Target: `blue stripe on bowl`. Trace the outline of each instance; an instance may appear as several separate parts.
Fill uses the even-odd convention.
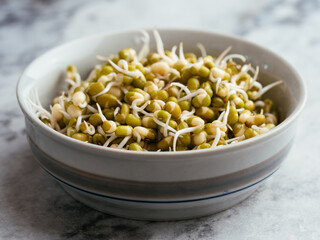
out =
[[[195,199],[200,197],[213,196],[224,193],[226,189],[232,190],[239,189],[252,184],[258,181],[268,175],[280,166],[288,152],[293,142],[291,142],[281,150],[262,162],[251,167],[233,173],[211,178],[191,181],[165,182],[158,182],[134,181],[112,178],[105,176],[99,176],[73,168],[53,158],[44,152],[28,137],[31,148],[35,155],[40,165],[52,174],[61,180],[74,186],[78,186],[82,189],[86,189],[92,192],[107,196],[116,196],[123,199],[145,199],[157,201],[159,200],[174,201],[178,199]]]
[[[57,177],[50,172],[42,166],[41,166],[48,174],[61,183],[62,183],[79,191],[96,196],[110,199],[115,200],[131,202],[142,203],[166,204],[175,203],[183,203],[201,201],[217,198],[222,197],[236,193],[245,190],[254,186],[260,183],[274,174],[279,168],[276,169],[268,175],[261,179],[251,184],[241,188],[235,190],[229,191],[224,191],[224,193],[216,195],[209,196],[201,198],[190,199],[184,200],[168,200],[170,201],[164,200],[146,200],[134,199],[124,198],[106,195],[90,191],[71,184]]]

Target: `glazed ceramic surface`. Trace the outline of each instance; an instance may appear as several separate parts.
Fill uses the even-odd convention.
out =
[[[30,146],[41,166],[65,188],[73,197],[87,205],[102,211],[116,215],[135,219],[168,220],[192,218],[211,214],[228,208],[245,199],[267,178],[277,170],[288,152],[294,137],[297,124],[297,118],[305,102],[306,96],[304,83],[298,74],[284,59],[261,47],[238,38],[208,32],[188,30],[159,30],[167,50],[183,40],[185,51],[200,52],[195,46],[200,42],[205,46],[208,53],[217,55],[231,44],[234,52],[245,55],[249,61],[263,69],[259,80],[264,84],[280,79],[285,83],[265,95],[274,100],[279,111],[282,122],[273,130],[257,137],[232,145],[210,149],[180,152],[136,152],[105,148],[91,144],[81,142],[63,135],[51,129],[38,120],[25,99],[32,94],[32,89],[37,88],[40,94],[40,99],[44,106],[49,106],[51,100],[62,90],[66,88],[64,81],[64,71],[67,65],[74,63],[85,77],[97,62],[96,55],[107,55],[118,52],[122,48],[132,47],[138,50],[142,46],[136,45],[134,39],[140,35],[135,31],[100,35],[82,39],[57,47],[38,58],[27,67],[17,86],[17,94],[21,108],[25,115],[26,128]]]

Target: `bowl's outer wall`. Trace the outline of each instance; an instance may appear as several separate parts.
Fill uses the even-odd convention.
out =
[[[206,179],[198,179],[186,181],[176,181],[164,182],[128,180],[95,175],[88,172],[75,169],[57,161],[44,152],[28,137],[31,148],[40,164],[46,171],[56,179],[63,183],[78,189],[82,189],[92,193],[107,196],[115,196],[127,199],[151,199],[155,200],[164,199],[169,200],[203,198],[208,198],[208,196],[218,196],[226,193],[230,194],[235,191],[238,191],[245,188],[250,188],[270,176],[277,170],[292,146],[292,141],[280,151],[276,153],[262,162],[248,168],[220,176],[211,177]]]
[[[108,199],[83,192],[84,191],[79,191],[67,185],[62,184],[62,187],[73,197],[83,203],[97,210],[118,216],[138,220],[165,221],[182,220],[206,216],[219,212],[231,207],[245,199],[255,191],[261,184],[260,182],[259,184],[244,190],[232,194],[206,200],[172,203],[154,203],[126,201],[121,201],[112,199]]]
[[[229,151],[204,152],[196,155],[193,154],[181,156],[160,156],[145,158],[139,156],[121,155],[111,152],[96,152],[86,148],[80,148],[69,143],[64,143],[51,136],[45,132],[39,130],[37,126],[26,118],[26,126],[27,134],[36,146],[52,158],[80,171],[87,172],[91,174],[113,178],[137,181],[158,182],[167,182],[186,181],[204,179],[225,175],[248,168],[260,163],[269,158],[286,147],[293,138],[296,126],[293,124],[281,132],[278,132],[266,140],[251,144],[244,148],[240,148],[234,150],[230,148]]]
[[[227,174],[253,166],[260,163],[285,147],[293,138],[297,124],[296,117],[290,121],[282,123],[276,128],[263,136],[259,136],[254,139],[247,140],[245,144],[241,143],[213,151],[203,150],[198,153],[182,154],[177,153],[167,154],[140,154],[109,150],[96,147],[89,147],[85,144],[63,136],[44,125],[36,118],[27,105],[25,99],[30,93],[30,89],[37,87],[40,93],[40,99],[46,106],[50,101],[57,94],[61,86],[62,74],[68,64],[75,64],[80,69],[82,74],[87,74],[92,66],[97,63],[96,54],[108,55],[126,47],[134,47],[133,38],[139,35],[136,31],[111,35],[105,34],[76,41],[59,47],[36,59],[26,70],[19,82],[17,89],[19,102],[26,117],[26,128],[28,136],[40,149],[54,159],[73,168],[93,174],[127,180],[156,182],[185,181],[210,178]],[[283,80],[285,88],[289,94],[281,96],[285,116],[296,113],[298,105],[305,101],[303,86],[299,77],[286,62],[272,53],[260,47],[242,40],[213,33],[186,31],[165,30],[160,32],[167,49],[183,40],[186,51],[196,51],[194,47],[200,41],[212,55],[216,55],[229,45],[233,45],[233,51],[249,56],[249,62],[263,66],[268,66],[266,71]]]

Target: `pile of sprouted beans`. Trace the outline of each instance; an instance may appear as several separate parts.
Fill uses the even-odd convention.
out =
[[[41,121],[56,131],[78,140],[107,147],[138,151],[177,151],[215,148],[239,142],[267,132],[277,125],[278,119],[273,103],[270,99],[261,100],[262,95],[272,88],[283,82],[278,81],[263,87],[257,80],[259,72],[259,66],[254,68],[246,62],[246,58],[239,54],[229,54],[230,46],[217,57],[208,55],[203,45],[197,44],[202,56],[198,57],[193,53],[184,53],[183,43],[172,47],[171,51],[165,51],[158,30],[153,31],[158,51],[150,53],[149,44],[150,39],[147,32],[141,31],[143,45],[138,53],[132,48],[123,49],[117,54],[109,57],[97,56],[101,63],[95,66],[87,78],[83,80],[74,65],[67,66],[66,79],[69,88],[59,96],[53,99],[50,111],[43,109],[36,90],[33,99],[28,99],[32,108]]]

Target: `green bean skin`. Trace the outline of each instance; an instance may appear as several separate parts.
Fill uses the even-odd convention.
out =
[[[114,49],[115,55],[105,56],[98,56],[99,62],[90,72],[87,76],[82,76],[83,69],[79,69],[74,65],[66,66],[65,77],[68,87],[59,95],[52,100],[50,109],[44,109],[38,101],[31,100],[35,113],[44,125],[76,140],[97,145],[103,148],[114,148],[139,152],[148,151],[190,151],[213,148],[246,140],[273,130],[279,122],[279,114],[277,110],[277,102],[273,99],[265,98],[264,93],[282,82],[276,82],[266,86],[259,82],[259,67],[248,62],[248,58],[240,54],[229,52],[231,48],[226,49],[220,56],[212,55],[202,44],[198,45],[201,55],[185,51],[182,44],[174,46],[171,50],[165,49],[165,41],[162,45],[155,30],[156,46],[157,52],[151,52],[147,40],[147,36],[143,35],[143,47],[138,51],[132,48]]]

